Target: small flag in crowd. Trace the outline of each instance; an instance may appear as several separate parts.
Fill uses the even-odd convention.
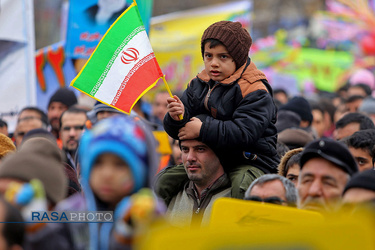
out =
[[[136,3],[132,3],[112,25],[108,30],[85,65],[75,79],[72,81],[71,86],[106,104],[110,105],[129,114],[132,108],[139,98],[152,88],[163,75],[156,59],[143,24],[137,7]]]

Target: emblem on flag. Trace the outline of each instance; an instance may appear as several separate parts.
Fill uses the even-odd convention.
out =
[[[122,52],[123,54],[121,58],[121,60],[124,64],[128,64],[132,62],[138,60],[139,52],[137,49],[133,48],[128,48],[127,51],[124,51]]]

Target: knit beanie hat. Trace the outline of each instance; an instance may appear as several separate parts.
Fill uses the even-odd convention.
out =
[[[16,150],[16,148],[12,140],[7,136],[1,133],[0,134],[0,159],[2,158],[7,154]]]
[[[285,105],[281,106],[279,110],[287,110],[292,111],[296,113],[300,116],[302,121],[308,121],[311,125],[311,123],[313,119],[312,110],[310,105],[308,101],[303,97],[299,96],[296,96],[291,99]]]
[[[204,54],[204,43],[206,39],[216,39],[223,43],[228,51],[228,52],[232,57],[236,64],[237,69],[241,67],[247,60],[249,53],[250,48],[252,44],[252,39],[250,35],[246,29],[242,27],[241,22],[223,21],[219,21],[209,26],[204,32],[201,39],[201,47],[202,57]]]
[[[0,178],[13,178],[28,182],[33,179],[38,179],[42,182],[48,199],[55,204],[62,200],[66,197],[67,187],[67,179],[64,171],[64,167],[62,163],[60,151],[57,145],[45,138],[30,138],[21,145],[17,152],[5,158],[0,167]]]
[[[50,106],[52,102],[60,102],[66,105],[68,108],[76,104],[77,104],[77,98],[74,92],[71,90],[65,87],[66,88],[60,88],[52,95],[50,99],[47,107],[49,107]]]
[[[83,181],[87,183],[89,182],[90,174],[92,167],[99,156],[104,153],[112,153],[118,156],[127,163],[132,173],[135,185],[132,192],[136,192],[147,184],[149,168],[148,152],[155,149],[148,149],[146,139],[146,135],[141,127],[135,121],[131,116],[120,115],[107,118],[100,121],[90,130],[86,131],[82,136],[79,149],[80,161]]]
[[[375,170],[371,169],[370,170],[366,170],[362,172],[357,173],[351,177],[351,178],[347,184],[343,192],[343,194],[348,190],[352,188],[360,188],[373,191],[375,192]]]

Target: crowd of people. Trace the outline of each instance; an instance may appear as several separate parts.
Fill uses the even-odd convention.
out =
[[[188,85],[183,93],[170,97],[167,91],[158,92],[151,104],[151,113],[144,109],[140,100],[129,115],[100,102],[90,107],[81,104],[70,87],[58,89],[50,98],[46,112],[35,106],[25,107],[19,112],[16,127],[12,134],[8,134],[7,123],[0,120],[0,215],[2,222],[13,222],[1,226],[0,243],[10,248],[27,249],[98,249],[131,248],[155,221],[162,220],[173,227],[187,228],[193,225],[203,227],[210,224],[212,208],[216,200],[222,197],[287,206],[294,209],[311,210],[327,216],[340,210],[343,204],[372,204],[375,200],[375,100],[372,96],[375,86],[375,76],[371,71],[364,69],[356,71],[336,93],[320,92],[310,96],[288,96],[288,89],[272,89],[265,75],[248,56],[252,41],[250,34],[238,22],[220,21],[209,26],[202,35],[201,46],[204,68]],[[32,211],[113,211],[113,223],[50,223],[32,221]],[[161,131],[168,134],[172,154],[163,154],[157,151],[158,142],[155,138],[153,131]]]

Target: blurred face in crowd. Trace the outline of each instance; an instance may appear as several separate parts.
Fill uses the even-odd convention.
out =
[[[250,200],[251,200],[277,204],[286,206],[288,205],[286,201],[286,192],[284,187],[281,181],[279,180],[273,180],[264,183],[255,185],[251,190],[248,198],[245,199]]]
[[[168,92],[160,92],[155,95],[154,101],[152,104],[152,115],[156,117],[161,121],[163,121],[164,117],[167,112],[167,108],[168,102],[167,104],[167,99],[169,96]]]
[[[352,112],[357,112],[359,107],[360,107],[363,101],[363,99],[359,99],[348,103],[346,103],[346,107],[347,111]]]
[[[172,145],[172,156],[174,161],[176,165],[182,164],[182,154],[181,150],[179,146],[178,140],[173,140]]]
[[[17,146],[20,146],[22,142],[24,135],[31,130],[44,127],[42,121],[38,118],[32,117],[28,117],[19,121],[16,127],[14,135],[15,135],[15,142]]]
[[[280,101],[281,104],[286,104],[288,101],[288,96],[283,92],[277,92],[279,93],[275,93],[274,96],[275,99]]]
[[[316,109],[312,110],[313,117],[312,126],[316,132],[319,138],[320,138],[323,136],[326,129],[325,127],[324,114],[319,110]]]
[[[349,123],[349,124],[341,128],[337,128],[334,132],[333,135],[336,140],[340,140],[346,137],[350,136],[356,132],[360,130],[360,124],[356,122],[352,122],[354,123]]]
[[[119,115],[119,113],[110,111],[102,111],[98,112],[96,116],[97,116],[97,120],[99,121],[104,119],[110,117],[117,115]]]
[[[299,195],[300,199],[299,204],[299,208],[304,209],[331,212],[335,211],[340,207],[342,193],[349,179],[349,175],[332,163],[322,158],[312,158],[306,162],[301,170],[298,186]]]
[[[343,197],[343,203],[360,203],[375,200],[375,192],[371,190],[360,188],[350,188],[350,189],[346,191]]]
[[[348,96],[360,96],[367,97],[367,94],[365,90],[359,86],[357,86],[353,85],[355,86],[350,86],[350,87],[347,92]]]
[[[41,115],[37,112],[33,110],[25,110],[21,112],[18,117],[18,121],[21,121],[25,119],[26,118],[32,117],[40,119],[42,119]]]
[[[48,109],[48,113],[47,114],[49,122],[53,130],[58,131],[60,130],[60,124],[59,120],[61,115],[64,111],[68,109],[68,106],[60,102],[53,102],[49,105]]]
[[[224,174],[224,171],[219,159],[213,151],[205,144],[199,141],[195,140],[187,140],[181,142],[182,160],[184,164],[185,170],[190,180],[193,181],[197,188],[202,190],[207,187],[211,184],[222,175]]]
[[[0,127],[0,133],[1,133],[7,136],[9,135],[8,132],[8,127],[6,126],[2,126],[4,127]]]
[[[80,138],[84,128],[84,125],[86,121],[86,115],[83,113],[77,113],[65,112],[61,118],[61,124],[60,137],[62,141],[63,147],[65,150],[73,152],[77,149],[79,141]]]
[[[364,149],[360,148],[348,147],[355,160],[357,163],[359,170],[359,171],[370,170],[368,169],[373,169],[372,157],[368,151]]]
[[[233,59],[230,55],[225,46],[220,44],[210,49],[210,42],[206,42],[204,49],[203,59],[205,67],[205,70],[209,76],[213,81],[221,81],[231,76],[236,70],[236,65]]]
[[[102,201],[109,204],[111,206],[115,206],[121,199],[130,194],[133,189],[134,185],[133,177],[130,169],[126,162],[125,162],[118,156],[114,154],[108,153],[104,153],[99,156],[96,160],[92,168],[89,182],[94,194]]]
[[[296,187],[297,187],[298,183],[298,180],[300,172],[300,166],[298,164],[294,164],[290,166],[286,174],[286,178],[292,182],[293,182]]]

